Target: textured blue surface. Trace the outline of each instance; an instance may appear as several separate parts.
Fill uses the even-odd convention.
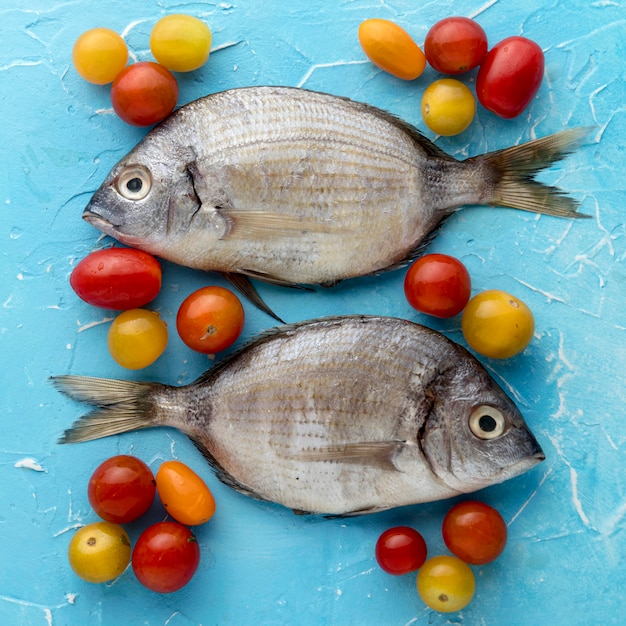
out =
[[[0,308],[2,440],[0,447],[0,623],[37,625],[348,624],[620,624],[626,586],[625,379],[626,234],[624,225],[626,122],[626,24],[623,2],[570,0],[415,2],[404,0],[194,2],[128,0],[103,2],[92,0],[54,2],[4,0],[0,9],[3,149],[0,158],[1,304]],[[109,242],[79,218],[84,206],[109,169],[146,131],[126,126],[111,113],[107,87],[89,86],[70,67],[71,45],[82,31],[102,24],[122,32],[137,60],[149,59],[148,33],[156,20],[168,12],[187,12],[204,18],[213,29],[216,49],[205,69],[181,77],[181,103],[224,88],[265,84],[297,85],[349,96],[390,110],[423,129],[418,109],[422,90],[437,75],[430,69],[414,83],[399,82],[366,62],[355,35],[360,21],[383,16],[402,24],[421,44],[430,24],[452,13],[477,17],[493,42],[518,33],[536,40],[546,52],[546,79],[529,109],[517,120],[503,121],[481,109],[468,132],[436,143],[461,158],[579,125],[597,126],[588,145],[541,179],[568,188],[593,219],[574,222],[511,211],[480,208],[460,212],[447,223],[432,248],[461,257],[472,273],[474,290],[504,288],[529,303],[536,316],[536,336],[525,353],[509,361],[481,360],[516,400],[547,453],[547,460],[528,474],[478,494],[501,511],[509,526],[509,545],[498,562],[478,568],[476,598],[461,614],[439,615],[425,608],[415,592],[414,576],[390,577],[377,568],[372,551],[379,532],[394,524],[412,524],[424,534],[432,554],[444,552],[439,526],[450,502],[417,506],[347,521],[297,517],[282,508],[245,499],[218,482],[188,439],[173,430],[148,431],[81,445],[61,447],[54,442],[82,408],[58,395],[46,381],[51,374],[70,373],[150,379],[176,384],[193,381],[211,362],[187,350],[173,333],[167,352],[156,364],[137,375],[121,370],[108,355],[105,340],[110,314],[79,302],[67,280],[76,261]],[[182,591],[161,597],[142,588],[129,570],[111,585],[93,586],[73,576],[65,557],[72,530],[96,519],[85,496],[88,476],[100,461],[116,453],[135,453],[156,468],[163,459],[180,458],[202,475],[214,491],[219,508],[214,520],[197,530],[203,556],[196,578]],[[402,316],[431,325],[462,344],[458,319],[437,322],[413,312],[403,300],[402,271],[371,279],[351,280],[331,291],[304,293],[259,286],[268,303],[289,321],[329,314],[372,313]],[[222,279],[164,263],[164,291],[153,304],[173,329],[177,305],[192,289]],[[272,324],[268,318],[247,305],[246,339]],[[131,538],[137,538],[144,521],[129,526]],[[149,519],[159,520],[163,513],[155,506]]]

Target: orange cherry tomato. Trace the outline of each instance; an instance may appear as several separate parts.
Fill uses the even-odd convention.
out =
[[[180,461],[173,460],[162,463],[157,472],[155,480],[160,499],[170,516],[182,524],[191,526],[203,524],[209,520],[215,512],[216,507],[213,495],[202,479],[190,468]]]
[[[486,564],[494,560],[501,554],[505,547],[508,533],[506,523],[499,512],[492,507],[480,501],[468,500],[454,505],[447,513],[442,524],[442,534],[445,544],[452,553],[467,563],[478,565]]]
[[[359,25],[358,38],[362,48],[367,56],[376,66],[397,77],[406,80],[413,80],[422,74],[426,65],[426,58],[423,52],[407,32],[395,23],[384,19],[376,18],[366,20]]]
[[[185,344],[195,351],[206,354],[214,354],[232,345],[240,335],[243,329],[245,318],[244,310],[240,301],[234,293],[225,288],[217,286],[208,286],[195,291],[186,298],[181,305],[177,314],[176,322],[178,333]]]

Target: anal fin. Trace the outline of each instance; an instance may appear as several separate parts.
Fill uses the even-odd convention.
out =
[[[264,312],[282,324],[286,323],[278,316],[272,310],[264,301],[258,293],[256,289],[247,276],[235,273],[224,272],[223,276],[239,291],[255,306],[260,310]]]

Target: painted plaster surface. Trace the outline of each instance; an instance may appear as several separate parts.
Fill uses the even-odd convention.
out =
[[[471,0],[419,2],[405,0],[180,2],[172,0],[1,1],[0,102],[3,141],[0,153],[0,389],[0,557],[0,623],[16,625],[112,625],[463,624],[484,626],[551,624],[622,624],[626,578],[626,224],[626,7],[622,0]],[[422,90],[438,76],[431,70],[409,84],[384,74],[366,61],[355,34],[362,19],[379,16],[399,22],[421,44],[430,24],[453,13],[477,18],[493,42],[517,33],[537,40],[546,54],[546,77],[536,99],[520,118],[505,122],[481,109],[469,131],[436,143],[460,159],[579,125],[595,126],[589,142],[560,166],[542,174],[542,180],[564,187],[580,200],[590,220],[573,222],[507,210],[476,208],[461,211],[448,221],[431,249],[460,257],[471,271],[474,292],[493,287],[512,292],[530,305],[536,316],[535,339],[523,354],[506,362],[480,359],[516,400],[547,454],[547,460],[528,474],[477,494],[500,510],[509,525],[509,544],[499,561],[476,569],[477,597],[462,613],[445,616],[426,609],[416,595],[413,576],[394,578],[378,569],[372,551],[379,533],[391,525],[409,524],[423,532],[432,555],[445,552],[439,525],[451,502],[421,505],[348,521],[297,517],[287,510],[241,497],[218,482],[191,443],[181,433],[163,428],[75,446],[59,446],[55,440],[82,410],[50,388],[49,375],[68,373],[189,383],[212,363],[186,349],[173,331],[177,306],[191,290],[223,279],[164,263],[164,289],[151,307],[159,311],[172,329],[169,348],[158,362],[140,373],[125,372],[109,358],[105,342],[111,314],[80,302],[67,280],[78,259],[110,242],[79,218],[84,206],[111,166],[146,133],[127,126],[111,112],[108,89],[84,83],[71,66],[71,45],[82,31],[102,25],[122,32],[136,60],[149,60],[149,30],[160,16],[184,11],[205,19],[214,31],[214,52],[206,68],[180,78],[180,103],[230,87],[270,84],[300,86],[347,96],[388,109],[427,132],[418,114]],[[219,510],[212,521],[197,530],[203,558],[196,577],[184,590],[159,596],[142,588],[129,570],[111,585],[94,586],[77,579],[67,564],[66,549],[74,529],[97,519],[87,502],[86,483],[97,463],[116,453],[135,453],[156,469],[162,460],[179,457],[205,478],[215,494]],[[412,311],[402,295],[403,270],[375,278],[349,281],[332,290],[311,293],[258,286],[266,301],[289,322],[330,314],[369,313],[401,316],[430,325],[463,344],[459,320],[437,321]],[[270,319],[246,304],[245,340],[272,325]],[[130,539],[137,539],[145,520],[129,525]],[[164,516],[156,504],[146,521],[157,521]]]

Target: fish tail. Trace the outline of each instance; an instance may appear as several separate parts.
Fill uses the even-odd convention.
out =
[[[59,438],[58,443],[73,443],[87,441],[135,430],[160,425],[154,410],[154,397],[156,389],[163,386],[156,383],[139,382],[69,375],[51,376],[51,381],[55,388],[70,398],[97,407],[80,418]]]
[[[563,190],[534,180],[535,175],[540,171],[549,167],[574,151],[584,140],[591,130],[590,128],[576,128],[567,130],[516,146],[486,154],[478,157],[486,168],[487,192],[486,197],[481,200],[489,204],[514,208],[554,216],[574,218],[589,218],[589,215],[577,213],[580,202],[566,195]]]

